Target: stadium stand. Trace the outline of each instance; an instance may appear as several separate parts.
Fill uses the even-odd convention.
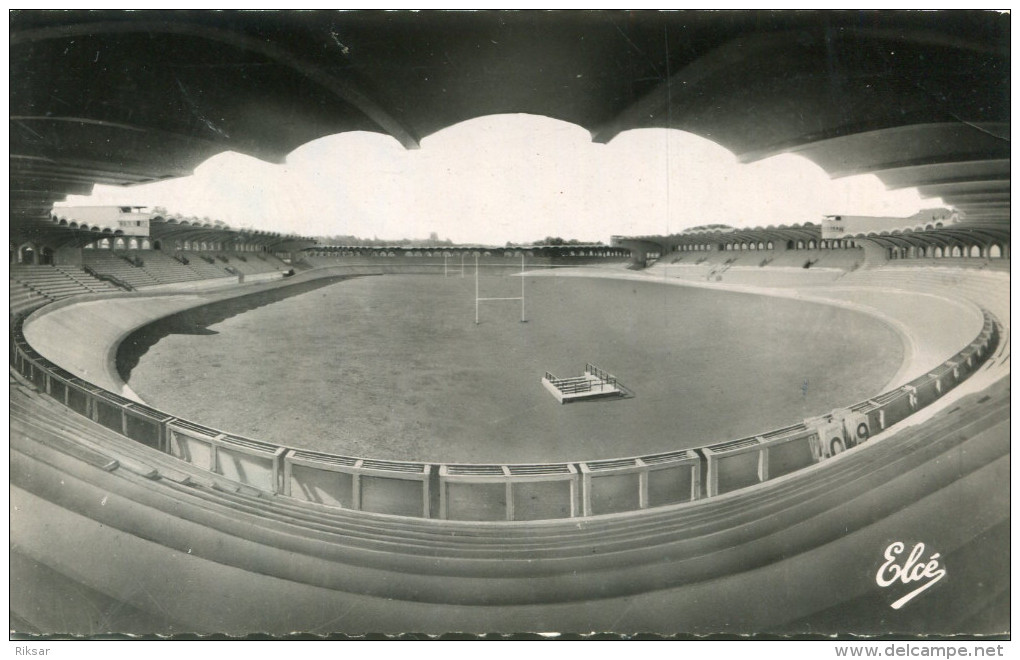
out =
[[[228,259],[228,265],[240,273],[247,275],[270,273],[288,270],[290,267],[275,256],[256,253],[259,256],[253,256],[236,253],[219,255]]]
[[[811,268],[834,268],[844,270],[852,270],[860,266],[865,258],[861,250],[848,249],[850,250],[788,250],[776,253],[765,267],[777,268],[779,267],[806,268],[809,263]]]
[[[23,314],[28,311],[49,301],[44,295],[12,279],[9,284],[9,303],[11,315],[18,315]]]
[[[1010,273],[1010,259],[962,258],[947,258],[937,259],[931,258],[929,259],[899,259],[889,262],[892,264],[901,265],[905,267],[916,267],[942,269],[962,268],[993,271],[1005,273]]]
[[[11,14],[10,477],[12,581],[10,628],[17,633],[98,634],[109,632],[237,634],[564,631],[571,632],[879,635],[1002,634],[1009,631],[1010,209],[1009,16],[990,13],[733,12],[724,23],[700,13],[593,12],[580,19],[537,21],[525,13],[422,14],[180,15],[18,11]],[[889,188],[914,188],[960,211],[960,224],[840,235],[841,254],[821,254],[819,227],[707,227],[683,235],[619,237],[633,270],[605,268],[610,276],[648,281],[678,277],[698,286],[745,287],[766,294],[881,297],[887,291],[961,301],[981,316],[980,330],[904,385],[791,426],[662,454],[534,465],[433,464],[318,454],[238,436],[166,414],[128,395],[109,368],[73,371],[57,355],[103,361],[123,332],[175,310],[324,277],[413,268],[394,255],[355,265],[315,253],[310,239],[152,215],[136,224],[106,224],[56,216],[52,203],[100,184],[128,185],[186,175],[211,156],[228,149],[278,163],[311,139],[347,131],[375,131],[408,148],[467,117],[531,111],[571,122],[605,144],[631,128],[681,127],[712,139],[746,163],[796,151],[835,177],[874,172]],[[874,581],[881,550],[896,540],[923,540],[941,554],[953,577],[903,610],[894,610]],[[233,269],[275,279],[182,294],[144,287],[215,283],[212,269],[189,266],[200,254],[226,254]],[[38,289],[16,277],[16,269],[85,267],[142,292],[93,291],[89,305],[75,303],[78,275],[25,272]],[[183,90],[214,90],[201,96],[202,116],[180,110]],[[337,31],[361,65],[338,68]],[[65,325],[46,337],[32,334],[59,314]],[[284,282],[279,265],[313,265]],[[176,85],[151,73],[173,67]]]
[[[113,277],[135,288],[155,285],[161,283],[152,274],[143,268],[131,264],[121,257],[109,251],[99,250],[83,250],[83,263],[98,273]]]
[[[108,282],[103,281],[89,275],[82,269],[69,266],[50,266],[12,265],[10,271],[12,286],[17,283],[48,300],[56,300],[76,294],[114,292],[120,290]],[[12,288],[12,294],[16,292]]]
[[[289,267],[274,256],[264,259],[253,258],[245,262],[246,256],[229,253],[220,254],[226,261],[201,253],[185,252],[170,256],[159,251],[149,250],[132,251],[128,257],[105,250],[83,250],[85,264],[100,274],[115,278],[137,289],[152,286],[236,277],[239,273],[248,275],[285,272]],[[132,265],[131,259],[139,259],[140,265]],[[203,256],[214,261],[209,263]]]
[[[227,263],[216,259],[216,255],[205,253],[197,253],[191,255],[187,266],[200,278],[209,278],[228,277],[235,274],[226,270]]]
[[[202,275],[196,272],[191,265],[191,261],[186,265],[169,256],[157,251],[140,251],[136,254],[143,262],[142,269],[153,278],[156,283],[165,284],[203,279]]]
[[[578,491],[578,513],[588,517],[583,529],[567,535],[561,527],[518,522],[495,536],[489,528],[461,527],[453,538],[446,529],[405,517],[435,496],[421,491],[421,465],[339,458],[298,451],[281,454],[275,447],[166,417],[146,406],[116,399],[53,367],[48,378],[36,367],[45,363],[22,343],[26,358],[15,364],[12,386],[12,465],[26,468],[35,459],[61,466],[69,458],[92,465],[98,483],[120,483],[159,508],[173,504],[175,511],[211,509],[237,521],[237,533],[254,540],[253,534],[287,535],[296,541],[282,546],[264,539],[271,574],[284,569],[283,554],[315,556],[327,536],[341,535],[350,551],[392,548],[370,571],[411,571],[441,555],[445,563],[471,558],[476,567],[462,589],[450,582],[454,573],[416,579],[413,585],[387,589],[390,598],[405,599],[422,588],[438,603],[493,603],[488,581],[514,577],[516,588],[501,591],[499,603],[525,605],[540,613],[550,603],[615,595],[641,599],[653,564],[659,592],[676,604],[699,592],[697,585],[745,564],[714,563],[709,573],[677,570],[699,554],[728,546],[745,553],[733,532],[743,525],[740,538],[764,538],[801,521],[806,506],[842,521],[855,519],[856,499],[879,484],[904,483],[921,470],[931,497],[951,496],[953,477],[932,469],[963,450],[984,465],[995,465],[1002,454],[979,433],[955,431],[1008,418],[1008,392],[993,387],[966,397],[992,397],[957,414],[936,413],[935,423],[913,427],[834,462],[808,458],[801,478],[766,481],[736,500],[695,495],[699,479],[719,479],[715,493],[758,482],[754,472],[739,477],[741,462],[704,471],[695,453],[585,462],[557,477],[553,465],[522,470],[520,488],[545,471]],[[971,270],[951,281],[922,269],[906,274],[880,270],[855,274],[859,285],[930,291],[936,286],[1008,315],[1008,296],[995,292]],[[613,593],[599,583],[550,584],[539,572],[514,568],[513,557],[560,557],[582,572],[591,563],[589,547],[606,548],[631,558]],[[441,494],[449,490],[445,514],[497,521],[506,517],[495,501],[487,503],[480,490],[456,491],[453,477],[484,485],[487,466],[438,466]],[[340,563],[314,582],[340,590],[338,568],[345,565],[342,591],[353,595],[377,593],[365,569]],[[315,474],[358,475],[364,489],[353,499]],[[637,475],[649,469],[641,465],[663,468],[648,473],[648,509],[639,516],[601,518],[601,514],[637,510],[641,500]],[[703,596],[697,617],[706,620],[726,607],[723,596]],[[418,484],[418,492],[401,488],[399,498],[380,497],[379,480]],[[659,563],[645,564],[677,544],[685,550],[670,553],[678,569],[664,571]],[[373,517],[386,504],[413,508],[391,522]],[[802,426],[763,436],[768,444],[806,435]],[[988,359],[998,370],[1008,353],[1008,331]],[[691,496],[679,510],[673,496],[676,478],[685,483]],[[196,626],[198,617],[185,612],[175,603],[172,614]],[[495,483],[504,484],[508,466],[492,466]],[[752,619],[760,626],[781,619],[761,612]],[[772,456],[772,477],[783,475],[782,459]],[[805,550],[828,537],[816,535],[802,541]],[[719,445],[711,455],[729,456],[735,447]],[[842,522],[832,542],[848,533]],[[65,402],[87,414],[68,414]],[[868,499],[869,516],[881,516]],[[518,625],[535,625],[535,613]],[[288,572],[301,583],[313,579]],[[40,418],[54,421],[39,427]],[[41,444],[25,444],[26,436]],[[321,499],[331,491],[337,499]],[[756,452],[760,445],[743,443]]]
[[[83,268],[72,266],[59,266],[53,266],[69,278],[81,285],[90,292],[95,293],[114,292],[121,288],[109,281],[102,280],[86,272]]]
[[[13,466],[26,471],[39,460],[51,465],[89,464],[100,484],[160,499],[175,510],[212,509],[249,526],[251,533],[297,535],[297,546],[260,540],[276,572],[285,570],[277,552],[318,554],[322,535],[342,534],[349,550],[400,546],[383,564],[359,568],[340,561],[347,579],[366,570],[417,572],[421,561],[439,556],[452,567],[469,556],[478,568],[469,588],[450,587],[451,574],[415,580],[435,603],[513,603],[530,612],[519,625],[534,625],[536,614],[567,599],[646,598],[647,553],[660,554],[677,542],[686,550],[673,555],[677,568],[660,588],[677,607],[714,576],[723,577],[738,564],[714,563],[710,572],[682,579],[680,567],[699,554],[731,545],[736,553],[751,551],[727,531],[756,520],[757,534],[777,533],[795,523],[807,502],[816,502],[818,514],[854,518],[852,496],[923,470],[931,497],[944,498],[960,486],[949,474],[932,478],[931,460],[939,464],[962,451],[981,457],[979,470],[997,470],[1002,449],[979,432],[953,433],[951,429],[993,426],[1008,417],[1008,394],[996,388],[997,374],[1008,373],[1009,331],[1008,274],[987,270],[912,265],[903,261],[874,268],[839,271],[838,287],[922,292],[975,303],[992,313],[977,341],[964,347],[948,371],[938,369],[880,397],[848,408],[878,438],[839,460],[825,459],[816,438],[824,427],[813,421],[750,438],[658,455],[547,465],[433,465],[337,456],[276,446],[174,418],[52,365],[17,334],[21,317],[16,318],[11,411]],[[586,571],[588,546],[630,555],[617,588],[561,584],[552,592],[537,573],[499,568],[516,556],[562,557]],[[720,286],[731,285],[738,272],[749,285],[827,290],[818,270],[731,266]],[[972,400],[990,396],[998,404],[969,405],[949,423],[898,426],[898,419],[912,412],[912,395],[924,406],[957,388]],[[129,299],[122,315],[112,309],[102,314],[115,336],[144,319],[143,308],[161,316],[174,307],[166,297],[148,301]],[[660,264],[637,274],[605,267],[604,274],[645,279],[697,270]],[[370,267],[342,265],[343,259],[312,257],[330,263],[301,273],[307,279],[344,271],[361,272]],[[356,600],[378,591],[369,578],[359,578],[331,591]],[[504,532],[462,527],[454,544],[434,519],[449,524],[511,524]],[[701,599],[700,617],[718,616],[731,605],[720,595]],[[587,521],[584,533],[565,531],[551,524],[558,518]],[[387,272],[415,269],[416,260],[387,258]],[[489,581],[511,577],[516,587],[495,597]],[[764,511],[788,511],[766,526],[753,516]],[[172,615],[198,630],[198,616],[178,609]],[[757,615],[754,626],[779,625],[786,618]],[[829,538],[820,533],[802,541],[802,553]],[[399,604],[412,593],[388,587],[386,596]],[[24,273],[55,271],[51,266],[27,266]],[[190,607],[209,616],[208,606],[190,602]],[[542,527],[528,527],[532,519],[545,519]],[[254,256],[240,263],[269,263]],[[33,502],[18,499],[28,512]],[[75,327],[91,327],[84,318]],[[16,478],[16,498],[23,493]]]
[[[893,291],[958,300],[986,311],[979,336],[931,349],[939,361],[883,394],[784,429],[701,447],[651,455],[530,465],[429,464],[332,455],[270,444],[170,416],[137,400],[118,380],[105,380],[102,362],[70,370],[59,365],[82,354],[56,330],[29,335],[52,338],[36,347],[21,333],[26,313],[80,293],[100,294],[115,302],[123,290],[74,266],[11,265],[12,362],[11,391],[12,467],[87,465],[101,472],[77,482],[85,491],[102,483],[176,510],[209,509],[248,523],[260,534],[297,534],[297,547],[261,539],[275,571],[286,571],[277,552],[322,553],[320,534],[345,536],[345,543],[328,542],[329,552],[400,546],[369,570],[417,572],[424,558],[440,556],[453,567],[469,556],[480,562],[473,582],[480,592],[448,585],[449,575],[415,578],[434,603],[494,603],[527,607],[526,623],[566,599],[647,598],[648,558],[678,543],[686,550],[673,555],[678,570],[699,553],[724,549],[745,554],[756,541],[733,537],[729,530],[750,520],[741,512],[790,508],[774,525],[761,527],[756,534],[787,533],[806,503],[834,490],[842,497],[858,497],[876,484],[918,473],[933,474],[932,464],[965,451],[975,457],[974,474],[1001,470],[1004,449],[993,430],[1008,422],[1008,393],[1000,383],[1009,370],[1009,259],[883,259],[884,252],[861,268],[867,251],[857,247],[835,250],[683,250],[635,272],[614,267],[620,254],[531,257],[536,269],[552,263],[584,267],[564,272],[642,279],[686,280],[692,284],[817,295],[861,301]],[[86,267],[139,288],[224,279],[228,267],[245,274],[278,273],[289,266],[272,254],[181,251],[176,258],[155,250],[110,251],[81,250]],[[357,255],[308,246],[290,258],[307,266],[293,282],[345,274],[440,273],[450,257],[398,254],[388,249],[361,249]],[[111,342],[147,319],[202,302],[229,298],[245,290],[235,287],[202,297],[125,298],[93,318],[66,307],[59,325]],[[618,587],[572,585],[551,593],[537,573],[499,568],[512,557],[568,558],[586,571],[582,557],[589,547],[633,556],[613,569],[622,573]],[[678,608],[707,580],[722,577],[738,565],[719,561],[696,578],[674,578],[662,588]],[[927,498],[946,498],[974,478],[946,473],[928,482]],[[819,516],[858,517],[853,506],[824,496],[814,505]],[[366,576],[331,591],[356,600],[379,591]],[[508,524],[506,530],[460,527],[456,544],[439,524]],[[702,600],[701,617],[731,607],[722,595]],[[803,553],[834,539],[819,531],[796,547]],[[971,401],[949,423],[941,399]],[[368,566],[343,560],[329,568],[360,575]],[[413,596],[403,588],[386,587],[387,599],[400,604]],[[35,503],[15,477],[16,496],[28,512]],[[585,534],[557,527],[555,521],[585,520]],[[754,626],[785,625],[789,618],[759,615]],[[494,250],[482,259],[489,269],[510,261]],[[492,591],[491,581],[514,577],[515,589]],[[174,612],[196,630],[201,624],[193,612]],[[44,310],[32,322],[41,328],[52,317]],[[903,321],[927,317],[904,307]],[[809,268],[793,266],[803,258],[818,260]],[[858,444],[867,451],[835,455]],[[763,572],[779,571],[780,555]],[[196,612],[211,614],[206,605],[191,603]],[[288,286],[280,279],[255,286]],[[158,535],[161,544],[172,547],[174,539]],[[903,511],[922,505],[909,499]],[[200,526],[199,537],[214,529]]]

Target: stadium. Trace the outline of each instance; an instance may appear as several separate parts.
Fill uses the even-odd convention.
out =
[[[10,367],[11,629],[16,635],[183,634],[613,633],[623,635],[1001,635],[1009,633],[1010,209],[1009,18],[988,12],[938,13],[392,13],[14,12],[11,21]],[[806,156],[834,177],[873,172],[888,188],[912,188],[945,204],[905,219],[833,215],[811,222],[699,227],[653,235],[615,235],[610,245],[372,247],[320,244],[310,237],[189,221],[132,207],[67,210],[53,204],[102,184],[130,185],[185,176],[212,155],[231,150],[276,163],[311,139],[353,131],[379,132],[414,150],[429,135],[470,118],[513,112],[540,115],[582,126],[598,144],[635,128],[673,128],[709,137],[750,163],[783,152]]]

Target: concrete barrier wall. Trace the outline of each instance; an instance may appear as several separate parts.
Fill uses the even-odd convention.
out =
[[[348,473],[338,472],[302,465],[290,465],[289,490],[286,494],[294,498],[311,502],[350,509],[354,509],[354,500],[353,487],[354,475]]]
[[[576,485],[572,485],[572,481],[556,481],[522,482],[513,481],[512,486],[513,520],[535,520],[568,518],[573,516],[577,506],[574,502]]]
[[[818,435],[808,429],[800,433],[776,440],[766,446],[767,466],[768,479],[773,479],[799,470],[814,464],[817,460],[814,453],[814,447],[817,442]]]
[[[130,410],[125,410],[125,426],[124,435],[132,439],[155,449],[162,449],[162,424],[168,418],[164,416],[156,417],[140,411]]]
[[[481,520],[492,521],[537,520],[573,517],[577,515],[578,483],[576,467],[568,464],[522,464],[518,465],[442,465],[438,466],[439,502],[438,517],[453,520]]]
[[[239,281],[237,275],[227,277],[215,278],[193,281],[177,282],[138,287],[138,291],[147,293],[164,292],[190,292],[205,291],[235,285]],[[278,279],[282,278],[282,273],[267,273],[271,277],[255,280],[256,276],[245,277],[245,281],[263,281],[271,279]]]
[[[863,411],[868,419],[868,425],[872,436],[875,435],[886,427],[885,414],[879,406],[875,405],[869,401]]]
[[[361,510],[377,513],[417,517],[428,517],[425,513],[428,509],[426,482],[374,475],[360,477],[361,499]]]
[[[941,386],[937,383],[938,379],[928,375],[924,375],[910,382],[909,385],[916,389],[917,405],[919,409],[927,406],[941,397],[942,393]]]
[[[951,364],[947,362],[933,369],[930,373],[938,379],[941,387],[942,393],[946,393],[960,382],[957,376],[958,370]]]
[[[636,510],[640,508],[640,483],[641,477],[639,473],[632,472],[621,474],[617,473],[599,474],[592,476],[588,482],[588,492],[590,492],[590,508],[586,515],[596,515]]]
[[[49,388],[48,393],[51,397],[59,401],[65,405],[69,405],[67,400],[68,396],[68,387],[64,380],[54,377],[50,377],[48,384]]]
[[[955,356],[953,360],[957,365],[961,380],[963,380],[970,376],[975,370],[976,365],[975,361],[971,358],[971,350],[968,348],[961,351]]]
[[[507,520],[507,490],[505,481],[486,482],[441,482],[445,504],[444,518],[451,520],[484,521],[498,521]]]
[[[716,483],[717,487],[716,494],[721,494],[744,488],[760,482],[759,473],[761,458],[761,449],[742,453],[720,457],[716,461]]]
[[[121,406],[116,403],[107,401],[98,397],[94,399],[93,408],[93,419],[106,427],[119,433],[123,433],[124,427],[122,410]]]
[[[242,484],[305,501],[384,514],[419,517],[441,516],[453,520],[534,520],[614,513],[675,504],[740,489],[808,467],[818,459],[812,453],[813,438],[809,429],[786,430],[674,454],[583,463],[518,466],[449,466],[347,458],[309,452],[227,435],[210,428],[175,418],[81,380],[37,353],[22,334],[23,318],[16,318],[12,328],[12,364],[18,372],[57,401],[120,434]],[[854,406],[852,411],[866,416],[872,435],[937,400],[978,368],[993,351],[998,339],[998,326],[988,312],[980,335],[953,358],[899,389]],[[440,495],[433,499],[429,484],[436,479]],[[123,319],[132,323],[144,321],[145,313]],[[187,306],[188,301],[175,298],[171,307]],[[123,328],[111,327],[112,336],[123,336]],[[336,275],[340,269],[325,269],[323,276]]]
[[[667,467],[658,467],[649,470],[647,479],[648,499],[648,507],[657,507],[689,502],[700,496],[700,465],[680,464]]]
[[[82,415],[87,415],[90,406],[88,394],[81,388],[69,388],[67,399],[67,404],[69,408]]]
[[[214,456],[212,440],[204,436],[190,434],[178,429],[171,429],[168,434],[169,438],[169,454],[193,465],[214,471]]]
[[[430,490],[432,466],[419,463],[407,463],[351,458],[298,449],[279,448],[268,463],[262,462],[263,476],[271,478],[281,494],[300,500],[344,508],[394,515],[430,518],[432,509]]]
[[[911,403],[911,397],[909,391],[903,388],[899,389],[876,398],[875,400],[883,414],[884,427],[889,427],[909,417],[916,409]]]
[[[36,387],[42,390],[45,389],[46,381],[46,373],[45,369],[33,364],[30,373],[31,374],[30,379]]]
[[[681,450],[633,458],[592,461],[579,464],[582,477],[582,510],[584,515],[597,515],[688,502],[701,496],[701,465],[702,459],[697,450]]]
[[[245,449],[230,446],[229,442],[216,446],[216,467],[215,472],[235,481],[269,492],[276,492],[278,488],[277,481],[277,459],[271,454],[256,453]]]

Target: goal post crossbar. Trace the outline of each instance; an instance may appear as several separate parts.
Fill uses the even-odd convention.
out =
[[[448,266],[448,262],[451,255],[444,253],[444,277],[448,277],[451,272],[455,273],[459,273],[462,278],[465,272],[464,267],[464,256],[465,255],[461,254],[460,264],[459,268],[455,269],[450,269]]]
[[[479,294],[479,258],[476,252],[475,259],[475,325],[479,324],[479,303],[486,301],[520,301],[521,305],[521,323],[526,322],[525,317],[525,289],[524,291],[525,256],[523,252],[521,255],[521,295],[516,297],[481,297]]]

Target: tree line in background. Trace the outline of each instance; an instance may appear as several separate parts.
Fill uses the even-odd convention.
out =
[[[574,245],[604,245],[603,241],[583,241],[575,239],[564,239],[560,237],[554,237],[548,236],[542,239],[526,244],[519,244],[507,243],[505,247],[513,247],[526,245],[539,246],[551,246]]]
[[[407,238],[397,239],[364,238],[352,235],[341,235],[317,236],[320,245],[339,245],[355,247],[413,247],[417,248],[436,247],[450,247],[459,245],[447,238],[440,240],[434,231],[428,239],[411,239]],[[519,243],[507,242],[503,247],[550,246],[604,245],[603,241],[585,241],[548,236],[542,239],[526,243]]]
[[[429,247],[452,246],[456,245],[449,239],[439,239],[437,233],[432,232],[428,239],[414,239],[406,238],[396,239],[364,238],[352,235],[339,235],[319,236],[315,237],[321,245],[336,245],[366,247]]]
[[[446,247],[459,245],[448,238],[439,239],[437,232],[431,232],[427,239],[417,239],[407,238],[395,239],[365,238],[353,235],[326,235],[313,237],[322,245],[336,245],[366,247],[414,247],[418,248],[435,247]],[[532,246],[566,246],[589,245],[604,245],[603,241],[584,241],[576,239],[565,239],[561,237],[548,236],[532,242],[524,243],[506,242],[505,248]],[[220,220],[214,220],[206,216],[201,218],[170,212],[164,207],[156,206],[152,208],[153,214],[169,219],[207,224],[226,229],[230,225]]]

